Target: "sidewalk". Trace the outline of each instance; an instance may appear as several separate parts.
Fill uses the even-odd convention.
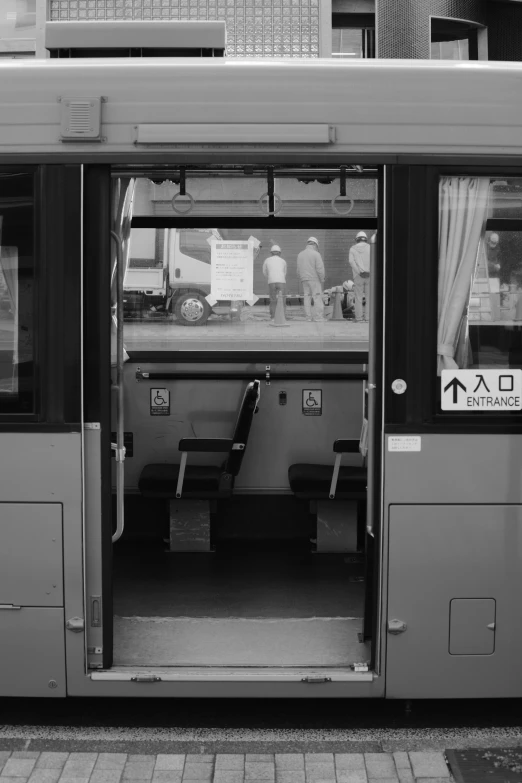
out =
[[[78,752],[18,751],[0,750],[0,783],[234,783],[449,783],[453,780],[441,751],[421,751],[384,753],[293,753],[257,754],[253,753],[181,754],[142,754]]]

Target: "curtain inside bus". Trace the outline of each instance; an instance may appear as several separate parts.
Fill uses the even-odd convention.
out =
[[[467,310],[477,259],[484,242],[488,205],[489,178],[471,177],[442,177],[439,186],[439,260],[438,283],[438,375],[442,370],[468,366],[469,345]]]
[[[0,271],[3,276],[10,306],[10,311],[15,325],[18,326],[18,255],[16,247],[12,247],[2,246],[2,232],[3,216],[0,216]],[[13,332],[13,354],[12,358],[13,366],[13,390],[16,382],[15,368],[19,361],[18,354],[18,330],[16,327]]]

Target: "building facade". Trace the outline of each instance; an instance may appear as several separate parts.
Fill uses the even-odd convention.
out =
[[[191,20],[225,20],[227,29],[227,55],[233,57],[343,57],[377,57],[381,58],[522,60],[522,0],[2,0],[0,14],[0,57],[46,57],[44,30],[46,21]]]

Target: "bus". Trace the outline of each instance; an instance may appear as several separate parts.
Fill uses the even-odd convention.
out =
[[[414,61],[110,58],[0,61],[0,635],[0,696],[385,698],[390,699],[520,697],[518,597],[522,586],[522,251],[522,67],[519,63]],[[158,290],[163,308],[169,298],[165,262],[178,237],[187,242],[186,256],[205,264],[205,287],[185,310],[200,325],[193,329],[148,307],[125,319],[127,293]],[[157,286],[125,285],[137,271],[154,273],[159,258]],[[343,318],[342,291],[353,291],[354,318]]]

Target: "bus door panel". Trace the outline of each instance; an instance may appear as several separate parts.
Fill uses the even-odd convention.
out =
[[[522,631],[518,618],[518,597],[522,589],[522,576],[519,565],[522,554],[522,505],[391,505],[389,516],[389,579],[388,594],[386,692],[390,698],[463,698],[516,697],[522,694],[516,675],[522,639]]]
[[[104,612],[111,609],[104,606],[103,568],[110,568],[110,562],[104,564],[102,540],[102,486],[100,481],[102,444],[101,439],[101,427],[99,423],[90,422],[84,424],[84,462],[85,563],[87,592],[85,625],[87,641],[87,654],[88,668],[93,669],[110,666],[111,662],[111,624],[103,622]]]

